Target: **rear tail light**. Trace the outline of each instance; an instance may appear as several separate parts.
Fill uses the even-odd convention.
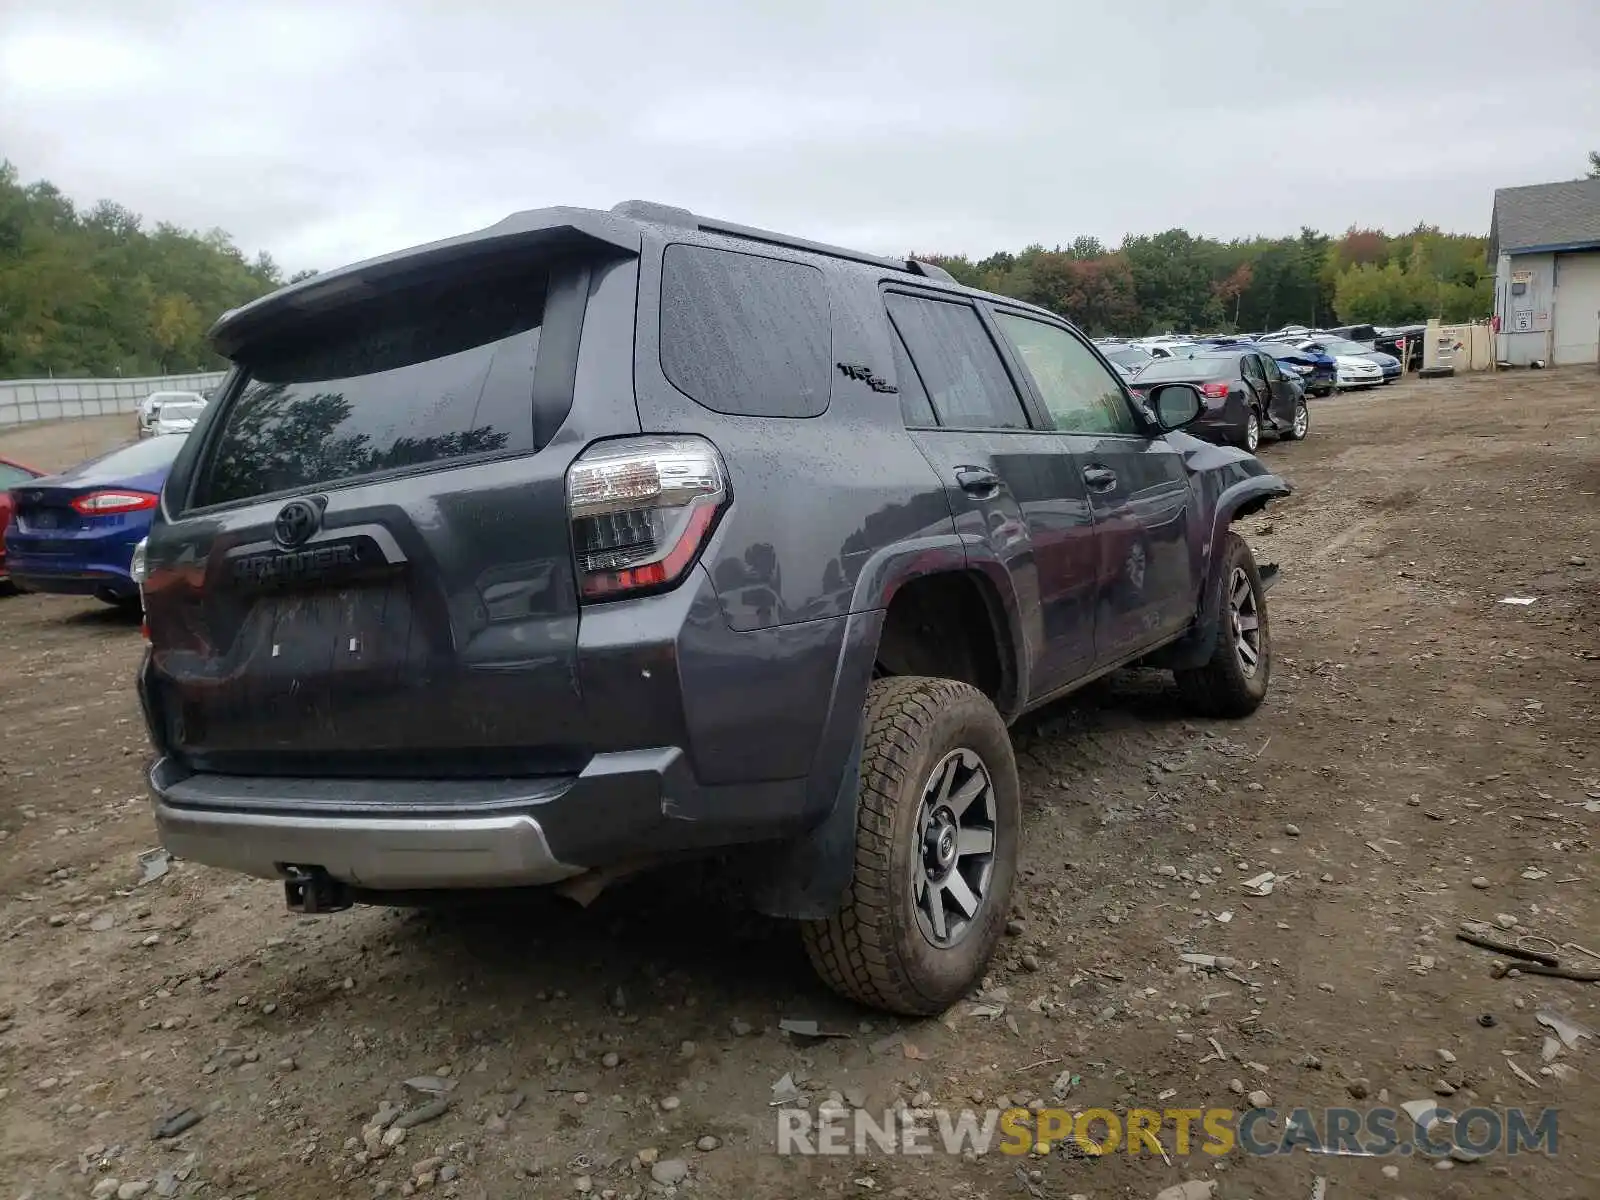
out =
[[[133,582],[141,586],[145,583],[148,575],[147,564],[147,556],[148,538],[142,538],[135,546],[130,559],[129,575]]]
[[[589,448],[572,464],[567,477],[567,498],[580,591],[584,600],[607,600],[676,585],[696,559],[730,498],[726,468],[712,443],[695,436],[642,436],[603,442]]]
[[[1207,398],[1224,399],[1229,395],[1230,386],[1223,382],[1212,382],[1201,385],[1201,394]]]
[[[89,493],[71,500],[71,507],[81,514],[91,516],[118,514],[154,508],[158,502],[158,495],[135,491],[119,491],[109,490]]]

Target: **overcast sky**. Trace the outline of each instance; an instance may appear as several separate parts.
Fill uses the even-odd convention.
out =
[[[322,0],[314,4],[157,0],[0,0],[0,150],[27,179],[48,178],[81,203],[111,197],[151,219],[228,230],[248,253],[266,248],[288,269],[330,266],[490,222],[518,209],[565,203],[601,207],[636,196],[876,251],[970,252],[1182,227],[1220,237],[1374,225],[1398,231],[1424,219],[1458,231],[1487,231],[1493,188],[1581,176],[1589,148],[1600,148],[1600,0],[1122,1],[1099,8],[1056,0],[739,0],[720,2]]]

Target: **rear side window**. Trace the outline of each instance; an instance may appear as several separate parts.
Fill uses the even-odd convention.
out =
[[[903,420],[907,427],[932,427],[938,424],[929,398],[911,361],[903,340],[897,331],[891,328],[896,368],[896,377]]]
[[[458,279],[386,295],[265,346],[249,347],[238,355],[242,376],[198,483],[194,502],[201,507],[463,457],[534,451],[532,386],[548,278],[520,274],[511,277]]]
[[[675,387],[706,408],[731,415],[800,418],[819,416],[827,409],[830,391],[831,323],[824,273],[812,265],[705,247],[676,244],[665,248],[661,291],[660,360],[664,374]]]
[[[1028,422],[1019,397],[993,343],[975,310],[970,305],[890,292],[886,298],[889,314],[904,341],[940,425],[964,429],[1027,429]]]

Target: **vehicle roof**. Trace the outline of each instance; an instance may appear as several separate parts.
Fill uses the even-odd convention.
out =
[[[1060,320],[1059,315],[1035,305],[961,285],[943,268],[913,259],[889,258],[696,214],[682,208],[634,199],[617,205],[609,211],[563,206],[517,212],[485,228],[340,267],[286,286],[224,314],[212,325],[207,337],[222,354],[231,355],[255,333],[281,319],[326,309],[448,262],[539,249],[607,248],[624,254],[638,255],[649,231],[667,231],[676,239],[714,244],[723,239],[781,248],[874,269],[918,283],[974,297],[981,297]]]

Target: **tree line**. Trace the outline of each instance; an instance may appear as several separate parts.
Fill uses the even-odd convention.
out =
[[[1445,233],[1433,226],[1421,225],[1403,235],[1353,227],[1337,238],[1304,227],[1296,237],[1242,239],[1225,242],[1174,229],[1152,235],[1128,235],[1115,250],[1088,236],[1050,250],[1036,244],[1016,253],[1001,251],[975,262],[964,256],[918,255],[946,267],[960,282],[1034,303],[1063,315],[1092,335],[1179,332],[1269,331],[1291,323],[1319,327],[1355,323],[1399,325],[1440,317],[1449,324],[1487,317],[1492,309],[1494,268],[1487,261],[1486,237]]]
[[[1340,323],[1403,324],[1438,316],[1451,323],[1487,316],[1492,307],[1493,269],[1486,261],[1486,239],[1421,225],[1402,235],[1353,228],[1336,238],[1305,228],[1295,237],[1219,241],[1175,229],[1152,235],[1129,235],[1115,250],[1088,236],[1048,250],[1039,244],[973,261],[964,256],[917,255],[942,265],[964,283],[1032,302],[1062,314],[1093,335],[1273,329],[1292,322],[1320,327]],[[184,372],[221,366],[203,335],[217,316],[286,282],[277,264],[264,252],[249,260],[222,229],[199,234],[161,221],[148,228],[140,216],[109,200],[82,210],[47,180],[23,184],[14,165],[0,160],[0,378],[141,375]]]
[[[131,376],[188,372],[222,365],[203,337],[217,316],[286,282],[278,266],[266,252],[249,260],[221,229],[199,234],[163,222],[147,228],[141,216],[107,200],[82,211],[50,182],[21,183],[15,166],[0,159],[0,378]]]

